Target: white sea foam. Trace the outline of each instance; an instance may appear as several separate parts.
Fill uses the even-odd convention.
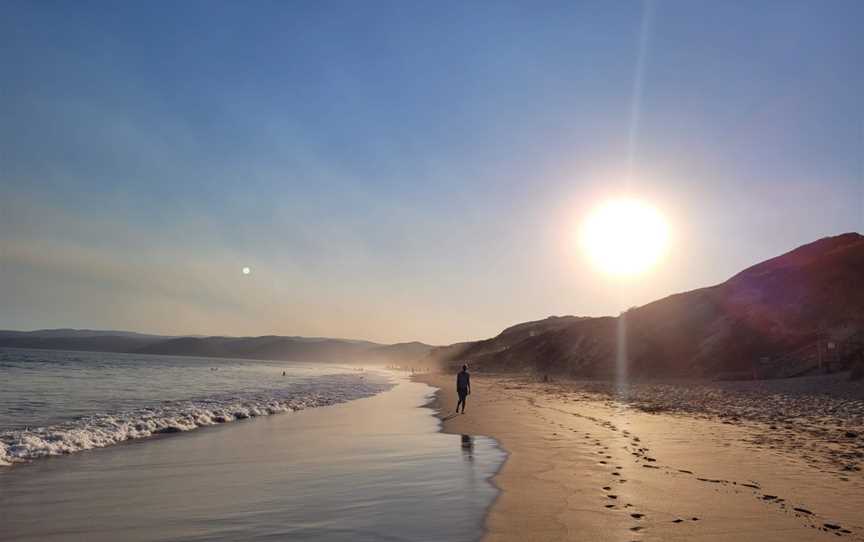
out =
[[[377,394],[393,386],[386,379],[362,377],[358,375],[343,374],[327,376],[316,383],[293,387],[283,392],[253,393],[167,403],[154,407],[125,412],[99,414],[52,426],[0,432],[0,465],[6,466],[43,457],[75,453],[79,451],[110,446],[124,441],[148,437],[159,434],[189,431],[198,428],[255,417],[295,411],[340,403]]]

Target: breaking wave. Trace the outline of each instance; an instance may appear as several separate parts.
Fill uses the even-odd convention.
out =
[[[265,416],[336,404],[374,395],[390,388],[393,384],[385,378],[372,378],[348,374],[326,376],[315,381],[297,385],[283,391],[272,391],[163,403],[157,406],[125,412],[96,414],[60,424],[43,427],[0,431],[0,465],[6,466],[44,457],[69,454],[160,434],[183,432],[214,425],[261,416]]]

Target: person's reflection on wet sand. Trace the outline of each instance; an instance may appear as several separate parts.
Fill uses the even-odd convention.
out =
[[[472,436],[463,434],[461,437],[461,447],[464,459],[468,461],[473,461],[474,442]]]

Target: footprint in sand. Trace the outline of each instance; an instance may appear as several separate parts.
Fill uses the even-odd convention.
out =
[[[602,489],[606,491],[612,490],[611,489],[611,487],[609,486],[604,486]]]
[[[632,513],[629,515],[635,519],[642,519],[645,515],[641,513]]]
[[[612,499],[616,499],[617,501],[618,496],[613,494],[609,494],[608,493],[607,498]]]

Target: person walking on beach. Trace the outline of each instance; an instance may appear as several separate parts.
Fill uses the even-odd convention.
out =
[[[459,399],[457,403],[456,411],[458,414],[460,405],[464,415],[467,395],[470,395],[470,375],[468,372],[468,368],[467,364],[463,364],[461,372],[457,373],[457,392]]]

